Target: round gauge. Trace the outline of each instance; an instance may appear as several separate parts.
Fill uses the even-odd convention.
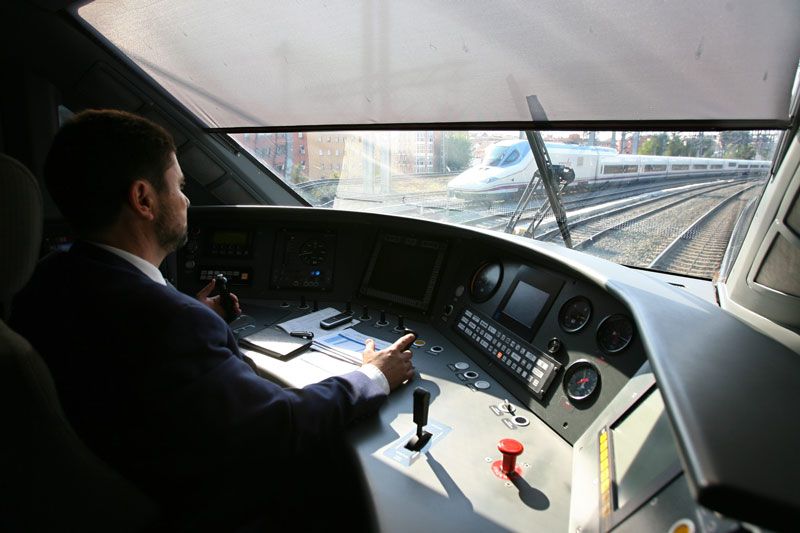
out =
[[[565,332],[572,333],[579,331],[588,324],[592,314],[592,307],[590,301],[586,298],[582,296],[577,296],[567,301],[561,308],[558,316],[559,324]]]
[[[634,327],[630,319],[622,315],[612,315],[604,319],[600,324],[597,333],[597,340],[598,344],[603,351],[608,354],[614,354],[622,351],[631,343],[634,333]]]
[[[565,391],[570,400],[577,402],[584,401],[590,398],[599,390],[600,380],[600,375],[596,367],[587,361],[577,361],[567,368],[563,382]]]
[[[481,303],[490,299],[498,289],[502,281],[503,275],[503,268],[501,264],[497,262],[488,262],[481,265],[472,277],[469,288],[472,300],[477,303]]]
[[[304,262],[312,266],[317,266],[324,262],[327,253],[327,249],[324,242],[315,239],[311,239],[303,243],[299,249],[298,256]]]

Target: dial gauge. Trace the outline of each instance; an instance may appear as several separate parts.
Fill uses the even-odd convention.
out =
[[[497,291],[502,281],[503,275],[503,269],[502,264],[495,262],[488,262],[481,265],[473,275],[470,284],[470,295],[473,301],[477,303],[481,303],[490,299]]]
[[[588,324],[592,314],[592,307],[590,301],[586,298],[582,296],[578,296],[571,299],[562,306],[559,312],[559,324],[565,332],[572,333],[579,331]]]
[[[567,368],[564,377],[564,388],[569,399],[575,402],[581,402],[590,398],[599,391],[600,379],[600,375],[596,367],[587,361],[577,361]]]
[[[327,254],[327,249],[324,242],[315,239],[311,239],[304,242],[299,249],[298,254],[299,258],[304,262],[312,266],[316,266],[323,263]]]
[[[604,319],[599,326],[597,333],[597,341],[599,346],[605,353],[610,354],[618,353],[627,348],[633,339],[634,331],[634,326],[630,319],[622,315],[612,315]]]

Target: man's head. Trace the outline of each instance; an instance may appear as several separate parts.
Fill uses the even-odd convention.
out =
[[[183,178],[175,156],[175,146],[170,134],[157,124],[133,114],[115,110],[90,110],[78,114],[63,126],[56,136],[46,161],[44,175],[47,188],[64,216],[81,236],[88,237],[99,233],[117,223],[124,211],[129,207],[136,214],[139,200],[150,200],[152,212],[144,213],[152,219],[159,244],[170,251],[185,242],[187,201],[180,191]],[[149,192],[153,198],[142,196]]]

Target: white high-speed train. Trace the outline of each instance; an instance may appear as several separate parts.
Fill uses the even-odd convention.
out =
[[[696,175],[740,175],[768,171],[770,162],[766,161],[617,154],[616,150],[610,148],[554,143],[545,143],[553,165],[563,165],[572,169],[575,174],[574,183],[589,185],[611,180],[618,181],[643,178],[650,179]],[[449,182],[447,188],[450,196],[468,199],[505,198],[520,193],[536,170],[536,164],[527,140],[510,139],[497,142],[489,147],[484,158],[479,165],[470,168]]]

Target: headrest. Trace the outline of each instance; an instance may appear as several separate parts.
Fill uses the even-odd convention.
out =
[[[7,155],[0,154],[0,304],[8,305],[12,297],[28,280],[37,261],[41,242],[43,217],[42,198],[36,179],[24,165]]]

